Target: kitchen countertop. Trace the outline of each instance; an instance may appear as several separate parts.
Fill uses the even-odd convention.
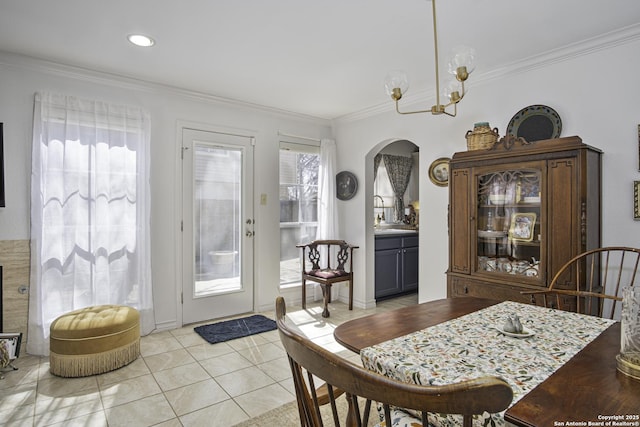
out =
[[[418,235],[418,229],[400,228],[375,228],[374,231],[375,238],[376,237],[399,236],[397,235],[403,236]]]

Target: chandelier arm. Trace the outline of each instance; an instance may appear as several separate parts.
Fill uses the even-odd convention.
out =
[[[434,37],[434,46],[435,68],[435,72],[436,94],[436,106],[440,106],[440,97],[439,74],[439,61],[438,44],[437,35],[436,12],[436,0],[432,0],[433,29]]]
[[[439,115],[443,114],[452,117],[456,117],[457,113],[457,103],[453,102],[450,103],[445,106],[442,105],[438,106],[434,106],[430,109],[425,110],[407,111],[400,111],[399,108],[398,101],[396,101],[396,113],[403,115],[408,115],[422,113],[430,113],[433,115]],[[447,112],[446,108],[451,105],[455,106],[454,107],[454,112],[452,113]]]
[[[461,85],[461,88],[460,97],[458,101],[459,102],[464,96],[466,92],[465,91],[465,87],[464,80],[462,80],[460,81]]]
[[[461,91],[452,91],[449,97],[449,103],[442,105],[440,99],[439,66],[438,39],[437,34],[436,0],[430,0],[432,3],[432,10],[434,46],[435,72],[436,98],[436,104],[429,109],[412,111],[400,111],[398,102],[402,97],[401,82],[397,82],[400,86],[392,88],[391,98],[394,99],[396,112],[403,115],[426,113],[430,112],[433,115],[446,115],[452,117],[456,117],[457,113],[457,104],[462,100],[465,95],[465,81],[470,73],[465,65],[459,65],[456,71],[456,78],[461,84]],[[397,84],[388,76],[385,80],[385,84],[388,92],[391,86],[388,83]],[[445,110],[453,104],[453,114]],[[404,76],[404,82],[406,87],[406,76]]]
[[[395,101],[396,108],[396,112],[403,115],[407,115],[421,113],[431,112],[432,110],[430,109],[426,110],[422,110],[410,111],[404,112],[399,110],[399,106],[398,101]]]
[[[454,103],[454,110],[453,114],[448,112],[445,110],[443,113],[448,116],[452,117],[456,117],[457,113],[457,103]]]

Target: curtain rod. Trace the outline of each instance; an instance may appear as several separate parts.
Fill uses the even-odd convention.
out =
[[[295,135],[291,134],[283,133],[285,132],[278,131],[278,135],[280,136],[296,138],[306,140],[317,142],[321,142],[321,140],[319,139],[302,136]]]

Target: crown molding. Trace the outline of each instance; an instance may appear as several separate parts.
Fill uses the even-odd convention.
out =
[[[473,85],[485,84],[502,78],[507,75],[511,76],[515,74],[524,73],[537,69],[547,67],[554,64],[608,49],[634,42],[640,39],[640,24],[636,24],[613,31],[540,54],[499,66],[480,74],[474,73]],[[380,114],[395,111],[395,104],[391,101],[375,105],[368,108],[333,119],[333,124],[347,123],[356,121]],[[424,104],[426,100],[435,98],[435,89],[421,90],[409,96],[403,96],[403,107],[419,104]]]
[[[330,119],[312,116],[304,114],[214,95],[206,93],[184,89],[179,87],[146,81],[122,75],[86,68],[64,64],[50,60],[6,51],[0,51],[0,65],[20,69],[25,69],[96,84],[109,86],[127,90],[132,90],[150,93],[164,92],[190,100],[220,105],[226,105],[243,108],[279,116],[301,120],[324,126],[330,126]]]
[[[37,71],[91,83],[151,93],[162,91],[187,99],[201,102],[234,106],[288,118],[293,118],[324,126],[335,124],[352,122],[395,110],[394,102],[386,102],[332,119],[317,117],[210,94],[142,80],[126,76],[80,67],[68,65],[45,59],[9,52],[0,51],[0,65]],[[636,41],[640,38],[640,24],[636,24],[534,56],[496,67],[483,73],[474,72],[473,85],[484,84],[504,77],[527,72],[603,50],[612,48]],[[403,97],[403,106],[424,104],[425,100],[435,98],[435,89],[426,89]]]

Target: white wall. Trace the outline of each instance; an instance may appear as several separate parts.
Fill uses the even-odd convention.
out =
[[[640,42],[636,35],[620,45],[608,47],[604,50],[585,48],[560,60],[551,60],[542,68],[530,67],[495,77],[471,75],[469,93],[461,103],[456,118],[425,114],[401,116],[391,111],[362,119],[352,120],[348,117],[334,122],[334,129],[338,150],[338,171],[348,167],[362,182],[362,189],[351,201],[341,202],[341,217],[345,238],[360,247],[356,261],[354,300],[361,305],[373,305],[373,240],[371,215],[364,214],[372,204],[372,152],[376,152],[389,140],[408,139],[420,147],[420,265],[419,300],[423,301],[446,297],[446,271],[448,266],[447,223],[448,188],[437,187],[430,182],[427,171],[431,162],[440,157],[451,157],[454,152],[466,150],[465,134],[476,122],[487,121],[503,134],[511,117],[523,107],[535,104],[548,105],[557,111],[563,123],[562,136],[578,135],[588,144],[603,150],[603,245],[640,246],[640,222],[633,221],[633,180],[640,180],[637,126],[640,122],[640,81],[632,76],[640,67]],[[434,100],[427,98],[418,108],[429,108]]]
[[[171,328],[181,324],[181,312],[177,297],[181,288],[177,250],[179,246],[180,194],[176,183],[180,181],[178,122],[200,123],[205,127],[220,127],[247,130],[257,135],[255,151],[255,196],[256,236],[255,240],[256,274],[255,306],[259,310],[272,310],[278,292],[279,276],[279,216],[278,167],[279,145],[278,131],[319,139],[331,136],[331,128],[327,121],[224,102],[171,89],[60,66],[0,52],[0,122],[4,122],[4,141],[6,176],[7,207],[0,210],[0,240],[29,240],[29,200],[32,122],[34,93],[38,91],[51,91],[116,103],[141,106],[150,112],[151,118],[152,264],[156,325],[161,329]],[[261,193],[267,195],[267,206],[259,204]],[[299,290],[290,294],[291,300],[300,299]]]
[[[466,149],[465,133],[475,122],[487,121],[503,133],[511,117],[521,108],[533,104],[546,104],[558,111],[563,123],[562,136],[579,135],[587,143],[603,150],[603,245],[640,246],[640,222],[633,221],[632,181],[639,180],[637,126],[640,122],[640,82],[632,76],[640,67],[640,41],[632,37],[626,44],[587,52],[547,66],[490,78],[472,74],[469,93],[460,105],[458,117],[452,118],[427,115],[402,116],[389,112],[355,120],[347,118],[335,121],[332,126],[338,149],[338,170],[353,171],[360,181],[360,189],[352,200],[338,202],[344,239],[360,246],[355,255],[354,303],[358,306],[373,306],[373,217],[367,214],[372,208],[373,156],[391,141],[404,139],[414,142],[420,148],[420,301],[446,296],[448,187],[435,187],[428,179],[427,170],[432,161]],[[141,106],[150,111],[152,122],[152,260],[156,324],[161,328],[170,328],[181,323],[177,296],[180,285],[177,245],[180,194],[176,185],[179,175],[177,123],[181,121],[201,123],[205,126],[234,128],[255,131],[257,135],[255,176],[256,238],[256,310],[270,310],[278,292],[279,261],[278,152],[278,131],[315,138],[331,137],[331,127],[324,121],[266,111],[194,96],[170,89],[119,79],[0,53],[0,119],[4,124],[7,207],[0,210],[0,241],[29,239],[29,182],[33,96],[36,91],[45,90]],[[297,287],[284,296],[295,301],[300,299]],[[268,205],[260,206],[259,196],[267,194]],[[423,106],[429,107],[433,101],[426,99]]]

